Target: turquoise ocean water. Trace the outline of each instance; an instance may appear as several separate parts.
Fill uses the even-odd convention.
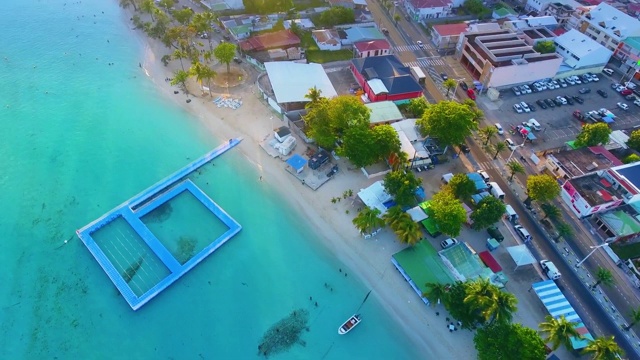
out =
[[[175,284],[136,312],[132,311],[78,238],[60,247],[79,228],[219,144],[221,140],[209,137],[187,113],[163,100],[138,67],[143,47],[132,35],[115,0],[52,1],[2,1],[0,69],[0,358],[13,359],[163,359],[258,359],[257,348],[264,331],[293,310],[303,308],[310,311],[309,331],[301,335],[307,346],[297,345],[273,359],[407,359],[418,358],[405,336],[373,296],[360,311],[367,320],[348,336],[337,336],[337,326],[356,310],[368,289],[351,276],[346,278],[337,270],[349,268],[337,262],[308,230],[305,220],[278,201],[276,192],[257,181],[257,171],[235,150],[225,154],[193,180],[243,226],[243,231]],[[329,291],[323,284],[328,283],[335,291]],[[319,307],[308,301],[311,295]]]

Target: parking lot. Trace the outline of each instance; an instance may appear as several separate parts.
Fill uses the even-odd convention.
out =
[[[614,129],[626,129],[640,124],[640,108],[610,87],[619,78],[614,80],[604,74],[598,74],[600,81],[567,86],[567,87],[551,90],[545,90],[528,94],[515,95],[511,89],[502,89],[499,101],[492,102],[483,96],[480,105],[484,109],[488,124],[499,122],[505,130],[505,134],[514,127],[532,118],[536,119],[541,125],[541,130],[534,132],[537,138],[531,146],[537,150],[559,147],[565,142],[574,139],[579,132],[582,123],[572,115],[576,109],[585,114],[589,111],[606,108],[616,116],[615,122],[610,125]],[[554,99],[558,96],[579,96],[584,100],[584,104],[563,105],[543,109],[535,102],[546,99]],[[518,113],[514,110],[513,105],[523,101],[535,107],[535,111]],[[615,105],[619,102],[627,104],[630,108],[625,111]],[[603,98],[596,90],[604,90],[609,97]],[[581,88],[588,88],[591,92],[584,94],[578,93]],[[520,139],[513,138],[517,143]]]

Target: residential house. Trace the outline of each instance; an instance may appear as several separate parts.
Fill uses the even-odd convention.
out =
[[[311,20],[306,18],[300,18],[302,19],[284,20],[283,24],[285,29],[289,30],[291,27],[291,23],[295,23],[299,29],[306,30],[314,29],[316,27],[315,26]]]
[[[405,102],[410,99],[422,96],[423,89],[413,77],[409,68],[403,65],[401,61],[393,55],[386,55],[361,58],[351,60],[350,68],[359,85],[361,86],[364,92],[363,99],[367,101],[375,102],[388,100],[396,102]]]
[[[338,32],[342,45],[352,45],[355,43],[363,41],[378,40],[386,39],[386,37],[377,27],[376,23],[369,23],[365,24],[354,24],[342,25],[334,27]]]
[[[518,15],[518,13],[513,9],[509,7],[505,4],[503,3],[502,5],[498,7],[494,7],[492,15],[492,18],[496,20],[505,19],[515,19]]]
[[[282,30],[252,37],[239,43],[240,50],[247,52],[253,51],[257,52],[272,49],[283,49],[285,50],[292,47],[298,47],[300,44],[300,39],[289,30]]]
[[[347,8],[352,9],[363,9],[367,8],[367,4],[365,0],[326,0],[328,4],[332,7],[338,6]]]
[[[329,29],[324,29],[322,30],[316,30],[312,31],[312,37],[318,46],[319,50],[326,50],[331,51],[340,50],[342,45],[340,37],[337,30]]]
[[[542,54],[533,49],[533,44],[529,44],[516,33],[503,29],[478,32],[469,31],[462,34],[457,47],[456,57],[472,76],[480,82],[484,88],[491,87],[500,88],[522,83],[529,83],[541,79],[554,77],[563,61],[562,57],[555,53],[549,54]]]
[[[456,23],[454,24],[449,24],[433,25],[431,32],[431,40],[438,50],[454,50],[456,45],[458,42],[461,34],[467,31],[468,25],[465,23]]]
[[[621,61],[621,70],[625,73],[629,73],[631,76],[631,71],[638,69],[638,62],[640,59],[640,37],[629,37],[621,42],[615,52],[614,56]],[[640,80],[640,74],[636,71],[633,76],[638,80]]]
[[[527,44],[535,46],[538,42],[543,41],[554,41],[556,37],[556,34],[544,27],[537,27],[535,28],[531,28],[525,29],[521,31],[520,36]]]
[[[252,32],[257,32],[272,29],[279,19],[281,15],[277,14],[263,16],[257,15],[246,15],[222,16],[218,19],[222,25],[235,40],[242,40],[250,37]]]
[[[454,0],[405,0],[404,5],[407,15],[413,20],[424,24],[425,20],[446,17],[450,15],[454,6]]]
[[[293,62],[279,61],[281,62],[265,62],[264,66],[266,70],[269,83],[265,88],[269,89],[262,94],[271,107],[279,113],[290,111],[303,109],[309,101],[305,96],[311,88],[315,87],[321,91],[323,97],[330,98],[337,96],[336,91],[321,64],[304,64]]]
[[[559,27],[565,27],[575,10],[575,8],[570,4],[559,2],[550,2],[542,14],[546,16],[553,16],[556,20]]]
[[[588,72],[600,72],[605,66],[612,56],[613,52],[586,35],[572,28],[571,30],[555,38],[556,52],[564,58],[563,66],[571,69],[573,75]],[[564,69],[560,69],[560,72],[565,72]],[[577,73],[576,70],[583,70]]]
[[[572,0],[527,0],[524,8],[527,11],[534,11],[542,16],[546,15],[550,15],[554,16],[554,10],[547,12],[546,10],[553,5],[554,7],[558,8],[564,5],[574,9],[582,5],[576,1]],[[560,22],[560,20],[557,21]]]
[[[579,29],[582,21],[582,16],[590,11],[596,7],[594,6],[585,6],[581,5],[577,6],[565,25],[565,29],[569,30],[570,29]]]
[[[630,37],[640,36],[640,21],[626,14],[606,3],[601,3],[593,9],[582,16],[579,30],[606,47],[611,51],[615,51],[621,42]]]
[[[389,42],[383,39],[383,40],[360,41],[354,44],[354,58],[362,58],[372,56],[376,56],[389,55],[391,50],[391,46]]]

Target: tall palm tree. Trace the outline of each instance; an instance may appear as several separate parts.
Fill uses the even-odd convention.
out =
[[[597,279],[596,283],[592,285],[592,290],[596,288],[597,286],[601,284],[606,286],[610,286],[614,284],[615,282],[613,275],[610,270],[609,270],[605,268],[599,267],[595,275],[596,279]]]
[[[498,289],[494,295],[493,302],[489,303],[489,305],[481,315],[492,324],[495,322],[500,323],[510,323],[513,317],[513,313],[517,312],[517,307],[518,299],[512,293],[508,293]]]
[[[496,127],[494,126],[486,126],[488,127],[484,127],[479,130],[480,133],[485,139],[483,146],[485,146],[488,144],[492,137],[496,135],[498,131]]]
[[[141,11],[145,13],[147,13],[151,15],[151,21],[155,21],[154,15],[155,11],[157,8],[153,0],[143,0],[140,6]]]
[[[563,222],[556,225],[556,230],[558,234],[558,237],[554,239],[557,241],[562,237],[563,238],[570,238],[573,234],[574,232],[571,226]]]
[[[547,314],[545,322],[539,324],[540,331],[548,336],[543,340],[552,344],[552,350],[558,349],[563,344],[568,350],[572,351],[571,338],[573,337],[578,338],[581,336],[575,328],[578,324],[576,322],[572,322],[566,319],[563,315],[556,319]]]
[[[419,226],[408,214],[404,213],[404,215],[399,222],[398,221],[392,229],[398,238],[401,243],[408,244],[409,246],[413,246],[419,242],[422,238],[422,232]]]
[[[174,59],[178,59],[180,61],[181,67],[183,71],[186,71],[184,67],[183,60],[184,59],[188,59],[189,57],[188,53],[185,51],[179,49],[175,49],[172,55],[173,60]]]
[[[507,167],[510,173],[510,176],[509,181],[512,181],[514,176],[519,173],[525,173],[525,169],[522,164],[515,160],[511,160],[510,162],[506,164]]]
[[[315,105],[322,97],[322,91],[315,86],[308,90],[307,94],[304,95],[304,98],[309,100],[309,103],[305,106],[307,107],[311,107]]]
[[[457,85],[456,81],[452,79],[448,79],[443,82],[443,86],[447,89],[447,93],[446,96],[448,97],[451,90],[455,89]]]
[[[169,84],[174,85],[180,85],[187,95],[188,98],[188,93],[186,85],[186,81],[187,81],[189,77],[189,73],[183,70],[178,70],[174,73],[174,77]]]
[[[401,17],[399,14],[395,14],[393,18],[396,26],[397,26],[398,23],[401,18]]]
[[[507,148],[506,144],[503,142],[499,142],[494,145],[494,149],[496,152],[494,156],[493,155],[493,159],[496,159],[499,153]]]
[[[216,72],[207,66],[199,62],[195,62],[189,70],[189,74],[195,77],[198,82],[202,85],[203,81],[206,81],[208,87],[209,95],[212,96],[210,81],[218,74]]]
[[[439,283],[426,283],[425,286],[427,289],[422,295],[422,297],[426,298],[432,306],[436,306],[435,305],[445,301],[448,291],[448,285]]]
[[[624,354],[623,350],[619,346],[615,341],[614,335],[609,337],[599,337],[594,340],[590,341],[588,345],[584,348],[583,352],[589,354],[593,355],[593,360],[616,360],[620,359]]]
[[[546,203],[541,205],[541,207],[545,214],[544,220],[545,219],[549,218],[553,220],[557,219],[560,217],[561,213],[560,209],[556,206],[552,204],[546,204]]]
[[[381,211],[375,208],[366,207],[357,214],[352,221],[352,222],[359,231],[364,234],[369,233],[373,229],[375,229],[384,226],[384,220],[379,217]]]
[[[404,212],[402,211],[401,207],[396,205],[387,210],[387,211],[383,216],[383,218],[386,224],[392,228],[393,228],[395,223],[399,221],[403,216]]]
[[[135,0],[119,0],[119,4],[122,8],[127,9],[131,4],[133,7],[135,12],[139,11],[138,10],[137,5]]]
[[[472,282],[469,285],[466,297],[463,300],[465,304],[469,304],[476,311],[483,315],[484,317],[488,309],[493,307],[496,299],[497,287],[491,284],[489,280],[484,278]]]
[[[626,331],[630,330],[633,326],[639,322],[640,322],[640,308],[636,309],[633,309],[630,314],[630,318],[631,322],[625,328]]]

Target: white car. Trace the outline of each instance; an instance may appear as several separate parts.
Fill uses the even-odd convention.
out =
[[[449,238],[441,242],[441,246],[444,250],[445,249],[449,248],[459,243],[457,239],[453,238]]]
[[[525,102],[521,102],[520,105],[521,109],[522,108],[525,113],[529,113],[531,110],[527,103]]]
[[[567,100],[563,97],[561,96],[557,96],[556,98],[562,105],[566,105],[568,104]]]
[[[601,71],[604,73],[610,76],[613,75],[614,71],[613,70],[608,68],[605,68]]]
[[[596,82],[598,82],[600,79],[596,76],[598,75],[592,74],[590,75],[591,81]]]
[[[423,48],[424,46],[422,42],[422,41],[419,40],[416,42],[419,47],[419,48]]]
[[[635,90],[637,86],[636,84],[630,81],[624,84],[628,89]]]
[[[521,104],[514,104],[513,106],[514,110],[518,113],[522,113],[523,112],[523,108],[519,105]]]
[[[506,140],[505,138],[505,142],[509,148],[509,149],[513,151],[518,147],[511,139],[507,138]]]
[[[635,99],[634,104],[640,107],[640,99],[636,100]]]
[[[502,127],[499,123],[495,123],[495,125],[493,126],[495,126],[497,130],[499,135],[504,135],[504,131]]]
[[[628,110],[629,108],[629,106],[625,103],[619,102],[618,101],[617,106],[620,108],[624,110]]]
[[[477,172],[483,179],[486,182],[490,180],[490,176],[483,170],[478,170]]]
[[[570,77],[566,79],[566,82],[571,85],[575,85],[576,84],[574,80]]]
[[[621,92],[627,88],[623,87],[625,86],[620,85],[616,86],[615,90],[618,92]]]

